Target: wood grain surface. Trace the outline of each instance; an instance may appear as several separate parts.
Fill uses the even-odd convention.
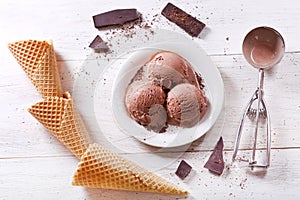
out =
[[[139,199],[143,200],[162,199],[299,199],[300,171],[299,173],[300,157],[300,42],[299,38],[300,4],[297,0],[283,1],[260,0],[220,1],[196,0],[187,1],[175,0],[171,2],[208,25],[198,38],[193,38],[159,14],[168,1],[160,0],[150,1],[144,0],[104,1],[98,0],[82,1],[78,0],[26,1],[17,0],[13,1],[3,0],[0,3],[0,107],[0,199]],[[80,86],[78,81],[83,77],[90,81],[90,76],[83,70],[83,66],[89,59],[98,64],[96,69],[100,74],[110,62],[120,59],[120,53],[129,50],[123,43],[136,35],[139,30],[146,30],[150,26],[153,30],[164,29],[183,34],[204,49],[220,72],[225,88],[225,102],[221,115],[214,127],[205,135],[183,150],[168,152],[169,157],[175,157],[169,162],[163,162],[162,166],[148,167],[159,175],[189,190],[190,195],[186,197],[99,189],[89,189],[71,186],[72,176],[79,161],[27,112],[27,108],[42,99],[8,50],[7,43],[25,39],[52,39],[56,51],[63,89],[72,93],[88,129],[92,130],[91,115],[82,105],[94,86],[88,87],[86,91],[77,90]],[[266,170],[251,170],[248,166],[230,162],[236,133],[245,105],[256,88],[258,73],[244,59],[241,49],[242,39],[251,29],[262,25],[271,26],[283,35],[286,45],[286,52],[281,63],[265,73],[264,95],[271,116],[272,136],[271,166]],[[142,13],[143,21],[129,30],[109,29],[98,30],[93,26],[92,15],[118,8],[136,8]],[[154,155],[154,159],[163,155],[157,149],[143,144],[128,136],[116,139],[111,135],[105,135],[111,143],[122,148],[121,154],[133,160],[140,155]],[[219,177],[202,168],[221,134],[224,140],[226,170]],[[111,53],[105,54],[96,54],[88,46],[98,33],[110,45]],[[175,171],[181,160],[187,161],[193,168],[192,172],[184,181],[175,176]],[[251,138],[242,142],[240,154],[247,154],[252,146]],[[251,126],[245,125],[246,132],[251,132]],[[259,142],[258,147],[263,148],[264,144]],[[108,127],[101,132],[109,133]],[[109,128],[110,121],[104,121]],[[114,78],[112,73],[107,79]],[[141,44],[135,44],[137,48]],[[158,166],[162,162],[157,161]]]

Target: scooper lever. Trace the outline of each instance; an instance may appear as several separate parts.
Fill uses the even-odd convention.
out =
[[[233,154],[232,161],[235,161],[237,158],[237,154],[244,123],[246,116],[247,116],[251,119],[255,119],[255,125],[254,138],[252,151],[252,155],[250,159],[244,159],[238,158],[238,160],[246,161],[249,162],[250,167],[251,166],[260,167],[268,167],[270,163],[271,137],[270,119],[268,111],[265,102],[263,98],[263,82],[264,72],[261,68],[259,71],[259,80],[258,87],[252,96],[246,107],[237,132]],[[256,161],[256,157],[258,129],[260,117],[262,117],[266,119],[267,127],[267,137],[266,141],[267,145],[266,152],[266,159],[265,163],[259,163]],[[257,104],[256,108],[252,108],[255,101],[257,101]]]

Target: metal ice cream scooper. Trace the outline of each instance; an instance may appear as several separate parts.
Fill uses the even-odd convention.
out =
[[[270,118],[263,95],[263,88],[264,70],[268,69],[274,66],[279,63],[282,58],[284,54],[285,49],[285,45],[283,37],[277,31],[272,28],[263,26],[254,29],[249,32],[244,39],[242,47],[243,54],[248,63],[254,67],[258,69],[259,73],[258,82],[258,86],[248,103],[246,107],[238,128],[233,153],[232,161],[238,160],[247,161],[251,167],[268,167],[270,164],[271,138],[271,131]],[[237,155],[238,151],[244,123],[247,116],[252,120],[254,120],[255,125],[253,138],[254,138],[251,156],[249,159],[241,159]],[[260,118],[264,118],[266,123],[266,130],[267,134],[266,141],[266,155],[265,162],[259,163],[256,158],[257,144],[257,138],[259,130],[259,126]]]

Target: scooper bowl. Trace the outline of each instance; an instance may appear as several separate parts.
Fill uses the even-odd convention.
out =
[[[280,62],[284,54],[285,48],[285,44],[282,36],[277,31],[272,28],[263,26],[265,27],[259,27],[254,29],[247,34],[243,42],[242,48],[244,56],[248,63],[257,68],[261,68],[265,69],[273,66]]]
[[[242,48],[244,56],[248,63],[259,70],[258,84],[257,88],[247,104],[238,129],[234,147],[232,161],[239,160],[248,162],[250,167],[268,167],[270,164],[271,138],[271,131],[270,118],[265,101],[263,97],[263,89],[264,69],[270,68],[279,63],[282,58],[284,54],[285,48],[285,44],[282,36],[277,31],[272,28],[268,27],[258,27],[249,32],[244,39]],[[253,138],[254,138],[253,142],[252,153],[251,157],[247,159],[237,156],[238,151],[241,137],[246,117],[253,121],[255,125]],[[256,154],[257,148],[257,141],[260,124],[261,122],[266,122],[266,152],[264,162],[258,162]],[[261,120],[262,117],[265,120]]]

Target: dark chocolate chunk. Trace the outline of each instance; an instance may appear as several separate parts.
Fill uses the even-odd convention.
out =
[[[186,178],[191,171],[192,169],[192,167],[187,163],[183,160],[182,160],[177,169],[175,173],[178,177],[182,179],[182,180]]]
[[[208,169],[212,172],[217,173],[215,174],[221,175],[224,169],[223,151],[223,140],[221,136],[217,144],[214,149],[213,153],[210,156],[208,160],[204,166],[204,167]]]
[[[122,25],[126,23],[127,22],[133,21],[139,19],[141,15],[140,14],[136,9],[116,9],[118,10],[114,10],[103,13],[93,16],[93,19],[95,27],[98,28],[117,25]]]
[[[97,51],[105,51],[109,50],[109,47],[107,45],[99,35],[97,35],[94,40],[93,40],[89,46],[91,48]]]
[[[168,3],[162,11],[161,14],[167,18],[167,19],[176,24],[189,34],[194,37],[198,36],[203,29],[204,29],[205,25],[204,23],[200,21],[188,14],[184,11],[174,5],[170,3]]]

